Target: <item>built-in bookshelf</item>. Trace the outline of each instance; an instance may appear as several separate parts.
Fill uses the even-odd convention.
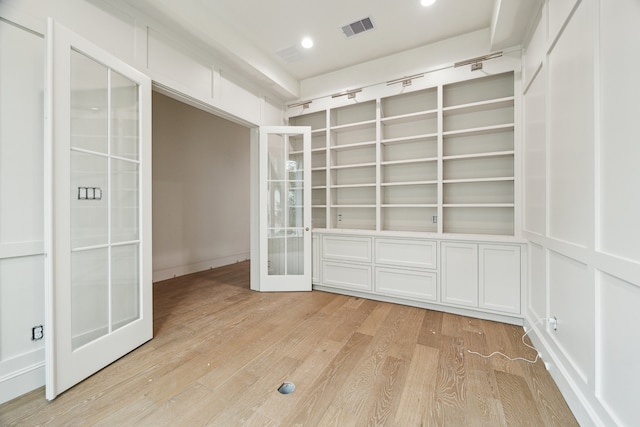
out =
[[[507,73],[443,86],[442,174],[443,192],[442,202],[443,212],[442,224],[444,233],[462,233],[512,235],[514,231],[514,91],[513,73]]]
[[[380,188],[380,229],[391,231],[414,231],[437,232],[437,224],[433,219],[437,217],[438,195],[438,175],[437,171],[438,153],[438,88],[431,88],[380,99],[380,165],[381,171]]]
[[[312,132],[312,214],[314,228],[503,235],[513,235],[515,231],[514,214],[515,207],[514,74],[510,72],[416,90],[407,90],[402,93],[291,117],[289,124],[311,126]]]

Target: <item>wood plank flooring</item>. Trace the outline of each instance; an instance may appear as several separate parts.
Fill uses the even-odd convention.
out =
[[[541,361],[533,365],[520,361],[512,362],[498,357],[486,359],[467,353],[467,349],[487,354],[497,350],[515,356],[534,357],[533,351],[521,345],[519,327],[416,308],[315,291],[310,293],[258,293],[249,290],[249,261],[154,284],[155,338],[50,402],[46,402],[42,388],[0,406],[0,425],[103,426],[462,426],[571,426],[578,425]],[[276,389],[286,380],[296,385],[294,393],[282,396]]]

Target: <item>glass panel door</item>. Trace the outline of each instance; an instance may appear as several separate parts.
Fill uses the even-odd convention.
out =
[[[71,125],[70,144],[71,170],[71,292],[72,350],[76,349],[105,335],[139,318],[139,221],[139,151],[138,84],[80,52],[71,49],[70,110]]]
[[[149,78],[59,25],[51,21],[48,36],[52,41],[50,78],[52,82],[50,96],[50,162],[53,185],[50,194],[52,223],[48,232],[51,276],[47,288],[49,337],[47,344],[47,397],[50,399],[150,339],[152,335],[151,301],[150,200],[150,105],[151,83]]]
[[[261,159],[261,220],[261,255],[261,260],[265,265],[261,269],[260,290],[311,290],[310,261],[310,193],[308,185],[310,181],[310,129],[306,127],[264,127],[260,129]]]

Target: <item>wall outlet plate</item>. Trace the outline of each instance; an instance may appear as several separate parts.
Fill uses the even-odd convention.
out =
[[[42,339],[44,334],[43,333],[43,326],[41,325],[37,325],[39,326],[34,326],[32,329],[32,340],[35,341]]]

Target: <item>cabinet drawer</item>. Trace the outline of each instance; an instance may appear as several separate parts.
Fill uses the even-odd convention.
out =
[[[333,262],[323,262],[322,275],[322,283],[328,286],[365,291],[372,291],[371,265],[345,264]]]
[[[376,239],[375,244],[375,260],[377,264],[430,269],[437,269],[437,245],[435,241],[403,239]]]
[[[372,260],[372,247],[371,238],[332,236],[323,236],[322,247],[323,258],[344,261],[365,262],[370,263]]]
[[[376,291],[381,294],[404,297],[416,300],[437,301],[437,276],[435,272],[397,269],[382,267],[376,267],[375,272],[375,277]]]

